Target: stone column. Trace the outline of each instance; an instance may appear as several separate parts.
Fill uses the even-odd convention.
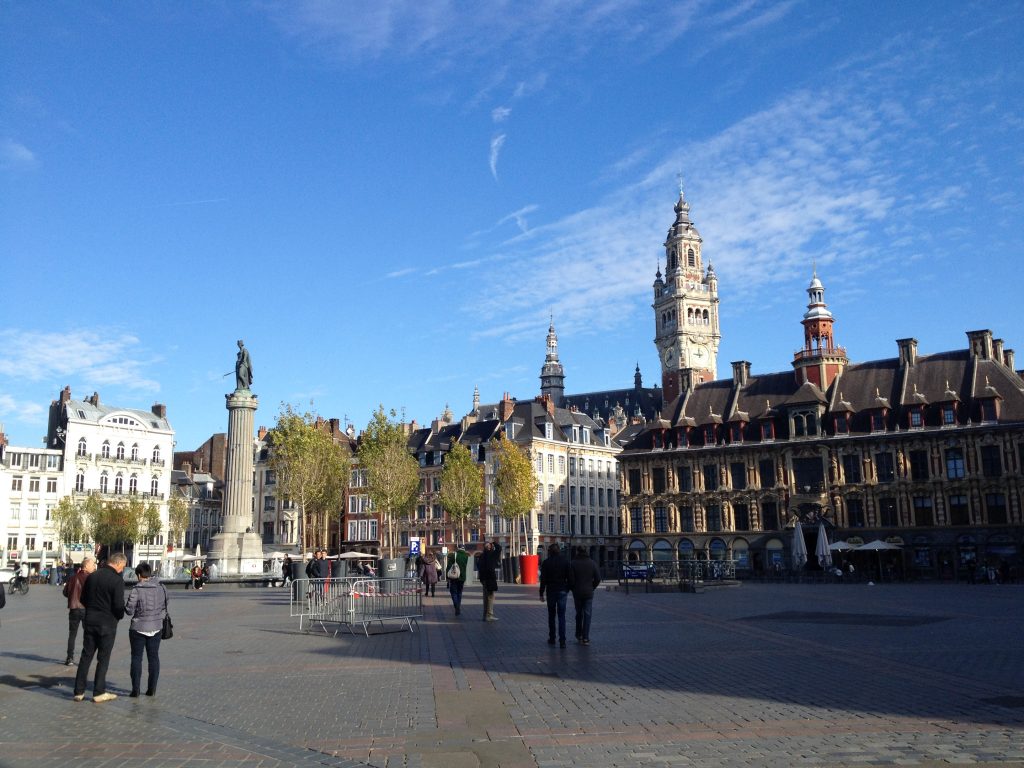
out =
[[[250,529],[253,523],[253,439],[254,415],[258,405],[258,398],[246,389],[240,389],[226,396],[226,406],[229,412],[226,471],[222,511],[223,517],[221,532],[212,536],[209,555],[209,560],[217,563],[222,575],[259,574],[263,572],[263,552],[261,536]]]

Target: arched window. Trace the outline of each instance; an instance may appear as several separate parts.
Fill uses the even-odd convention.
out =
[[[703,324],[705,325],[709,325],[709,314],[708,310],[704,309],[702,317],[703,317]]]
[[[110,446],[109,441],[104,441],[101,448],[101,454],[102,458],[110,458]]]
[[[687,263],[689,267],[696,267],[695,254],[692,248],[689,248],[687,252]]]
[[[83,437],[78,441],[77,452],[77,456],[85,456],[87,453],[87,440]]]
[[[151,495],[157,496],[159,492],[159,477],[153,477],[151,481]]]
[[[670,251],[669,262],[669,267],[674,270],[677,266],[677,252],[674,248]]]
[[[84,492],[85,484],[85,477],[84,473],[80,472],[76,475],[75,482],[75,492]]]
[[[139,461],[139,449],[138,444],[133,444],[131,451],[131,461]]]
[[[160,446],[155,446],[152,453],[152,462],[157,464],[161,463]]]
[[[125,456],[125,447],[123,442],[117,444],[116,451],[116,458],[119,460],[124,460]]]
[[[121,474],[115,475],[114,484],[114,494],[123,494],[123,478]]]
[[[138,491],[138,480],[137,475],[134,474],[129,477],[129,494],[136,495]]]
[[[689,539],[684,538],[680,540],[678,545],[679,559],[682,560],[691,560],[695,559],[695,547],[693,542]]]
[[[666,539],[658,539],[653,546],[653,560],[656,562],[671,562],[674,558],[673,546]]]
[[[687,312],[687,322],[692,325],[694,321],[693,316],[693,309],[688,307]]]
[[[647,547],[643,541],[635,539],[629,544],[629,553],[628,558],[630,562],[647,562]]]
[[[104,494],[108,492],[108,476],[106,472],[103,472],[100,477],[100,492]]]

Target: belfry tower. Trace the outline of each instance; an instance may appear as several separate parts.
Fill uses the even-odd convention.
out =
[[[559,360],[558,351],[558,341],[554,326],[552,316],[547,335],[547,345],[545,359],[540,375],[541,386],[540,391],[542,395],[548,395],[556,407],[561,407],[564,399],[564,369]]]
[[[717,355],[721,339],[717,278],[711,264],[703,267],[701,250],[702,240],[689,215],[690,209],[681,186],[679,197],[674,207],[675,219],[665,241],[665,274],[663,278],[659,266],[653,286],[656,329],[655,343],[661,363],[664,403],[669,403],[684,390],[717,377]]]
[[[793,364],[798,386],[809,381],[825,392],[849,362],[844,348],[835,346],[833,333],[834,317],[828,309],[824,299],[825,289],[815,270],[807,290],[809,301],[806,311],[801,322],[804,328],[804,348],[795,354]]]

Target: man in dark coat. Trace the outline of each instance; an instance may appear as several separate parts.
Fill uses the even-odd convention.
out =
[[[576,640],[584,645],[589,645],[590,641],[589,637],[592,617],[592,607],[594,592],[601,580],[597,565],[588,555],[586,548],[578,547],[572,561],[571,566],[575,614]]]
[[[95,558],[87,554],[83,559],[81,567],[70,580],[65,583],[63,593],[67,600],[69,615],[69,630],[65,665],[71,667],[74,663],[74,654],[78,630],[85,616],[85,607],[81,600],[82,593],[86,579],[96,570]]]
[[[77,672],[74,690],[74,700],[80,701],[84,700],[88,674],[94,655],[97,659],[93,690],[93,701],[99,703],[118,698],[116,694],[106,692],[106,675],[116,635],[117,625],[125,612],[124,583],[122,573],[126,564],[125,554],[114,553],[106,563],[87,578],[82,588],[81,601],[85,608],[85,615],[83,621],[84,645]]]
[[[572,586],[571,581],[572,573],[569,562],[562,553],[561,548],[557,543],[552,543],[548,550],[548,556],[542,564],[540,574],[540,598],[543,602],[547,591],[548,627],[548,644],[553,645],[555,641],[555,620],[557,612],[559,644],[561,648],[566,648],[566,606],[568,593]]]
[[[498,588],[497,583],[496,570],[501,564],[501,545],[495,540],[486,543],[479,560],[479,576],[483,591],[484,612],[483,621],[497,621],[498,619],[493,612],[495,594]]]

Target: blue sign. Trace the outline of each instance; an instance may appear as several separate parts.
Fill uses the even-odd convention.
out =
[[[419,555],[421,552],[421,540],[416,537],[411,537],[409,547],[410,545],[410,555]]]
[[[622,570],[622,577],[625,579],[647,579],[653,576],[654,572],[654,568],[653,564],[640,564],[636,565],[623,565]]]

